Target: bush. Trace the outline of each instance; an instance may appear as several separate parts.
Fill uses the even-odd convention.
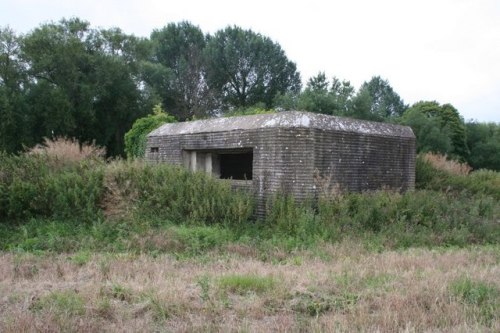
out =
[[[416,159],[416,188],[446,192],[448,193],[453,192],[455,193],[466,192],[472,195],[479,194],[483,194],[491,196],[497,200],[500,200],[500,173],[488,170],[480,170],[474,171],[469,174],[456,174],[437,168],[430,162],[420,155]]]
[[[140,158],[144,157],[147,139],[147,135],[152,131],[164,124],[175,122],[175,118],[169,115],[163,111],[160,103],[153,108],[153,114],[147,116],[136,120],[129,131],[125,135],[125,152],[128,158]]]
[[[102,199],[103,189],[104,164],[100,161],[86,160],[74,165],[60,165],[55,169],[50,167],[54,162],[53,157],[43,154],[14,156],[2,153],[0,167],[0,221],[8,221],[21,220],[36,217],[77,219],[84,221],[92,221],[100,216],[99,203]]]
[[[160,218],[179,223],[196,224],[200,225],[207,224],[241,225],[251,219],[253,211],[253,197],[248,193],[231,190],[230,182],[215,179],[203,173],[191,173],[183,168],[165,164],[150,164],[138,161],[130,162],[120,161],[108,166],[107,182],[108,193],[116,195],[117,199],[111,202],[126,200],[128,205],[132,204],[142,216],[148,216],[155,219]],[[117,192],[112,189],[119,189]]]

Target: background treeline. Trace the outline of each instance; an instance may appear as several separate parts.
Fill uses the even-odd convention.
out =
[[[372,120],[406,124],[412,126],[418,140],[418,152],[438,152],[468,163],[474,168],[500,169],[500,124],[465,123],[456,109],[450,104],[442,105],[434,101],[421,101],[409,107],[385,80],[377,76],[364,83],[356,90],[349,82],[335,77],[329,80],[323,72],[309,79],[305,87],[301,87],[301,78],[295,64],[289,60],[280,46],[267,37],[235,26],[226,28],[210,35],[188,22],[173,23],[152,32],[149,38],[140,38],[123,33],[120,29],[93,29],[88,22],[74,18],[56,23],[43,24],[25,35],[18,35],[9,28],[0,29],[0,150],[13,153],[41,142],[44,137],[72,137],[82,143],[94,142],[98,145],[106,147],[108,156],[124,155],[124,136],[136,120],[150,114],[154,106],[160,103],[169,115],[180,121],[228,114],[253,112],[264,109],[285,110],[295,109]]]

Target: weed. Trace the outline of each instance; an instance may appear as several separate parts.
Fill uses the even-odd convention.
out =
[[[201,298],[203,302],[206,302],[210,300],[210,279],[207,275],[203,275],[197,279],[197,283],[201,290],[200,298]]]
[[[121,301],[130,302],[133,300],[133,293],[131,289],[127,287],[121,285],[117,283],[113,283],[110,285],[108,285],[100,288],[100,295],[107,298],[111,298],[116,299]]]
[[[99,316],[106,319],[110,319],[113,318],[113,307],[109,299],[110,298],[100,298],[98,302],[96,307],[96,311]]]
[[[500,305],[500,292],[496,286],[480,281],[475,281],[467,277],[463,277],[454,281],[450,284],[450,288],[453,295],[461,300],[465,304],[472,307],[469,311],[474,315],[478,315],[484,324],[489,325],[494,319],[499,317]]]
[[[70,260],[75,264],[78,266],[83,266],[87,264],[90,261],[91,257],[91,253],[88,251],[79,251],[70,257]]]
[[[153,319],[158,322],[162,322],[166,320],[170,317],[169,307],[168,306],[158,295],[154,294],[149,294],[148,297],[148,308],[152,313]]]
[[[272,290],[277,284],[277,280],[270,276],[246,275],[229,275],[218,278],[218,284],[219,288],[223,291],[243,295],[249,293],[263,293]]]
[[[35,300],[35,302],[31,306],[32,311],[39,311],[48,312],[53,314],[57,316],[82,316],[85,312],[85,303],[83,299],[76,291],[70,290],[64,291],[54,291],[50,293]]]
[[[346,311],[356,304],[359,298],[356,294],[344,293],[340,295],[331,295],[327,293],[321,293],[315,292],[313,293],[296,293],[291,301],[291,308],[295,311],[316,317],[326,312],[335,310],[336,311]]]

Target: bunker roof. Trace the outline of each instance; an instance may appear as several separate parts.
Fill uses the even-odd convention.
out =
[[[299,111],[286,111],[282,112],[253,115],[229,117],[165,124],[150,133],[149,137],[202,133],[224,132],[238,130],[251,130],[267,128],[308,128],[333,131],[352,132],[374,135],[400,137],[415,137],[410,127],[378,122],[360,120]]]

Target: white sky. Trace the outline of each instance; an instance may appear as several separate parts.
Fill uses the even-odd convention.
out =
[[[337,0],[327,1],[313,0],[301,1],[253,0],[249,1],[225,0],[138,0],[0,0],[0,26],[8,25],[19,33],[26,33],[42,23],[76,16],[89,21],[95,27],[120,27],[124,32],[148,37],[152,30],[173,22],[186,20],[198,26],[206,33],[212,33],[229,25],[236,25],[262,33],[280,44],[290,60],[296,63],[304,81],[323,70],[329,77],[335,76],[350,81],[356,88],[376,74],[388,80],[395,91],[409,104],[422,100],[433,100],[454,105],[466,120],[491,121],[500,122],[500,0]]]

